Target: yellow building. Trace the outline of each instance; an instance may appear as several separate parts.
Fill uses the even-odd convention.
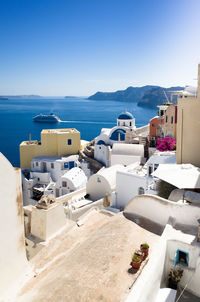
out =
[[[75,129],[46,129],[41,132],[41,141],[23,141],[20,145],[20,168],[31,168],[31,162],[32,158],[40,156],[62,156],[66,155],[77,154],[80,150],[80,132]]]
[[[197,95],[184,95],[180,98],[178,98],[178,110],[177,131],[177,163],[190,163],[196,166],[200,167],[200,65],[199,63],[198,74],[198,84]]]

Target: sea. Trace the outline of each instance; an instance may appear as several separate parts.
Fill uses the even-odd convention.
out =
[[[42,129],[63,128],[75,128],[81,132],[81,139],[87,140],[91,140],[98,136],[102,128],[113,128],[116,124],[117,118],[120,113],[126,110],[130,112],[134,115],[137,127],[139,127],[147,124],[152,117],[156,115],[156,110],[138,107],[136,103],[105,100],[101,101],[97,100],[89,100],[86,98],[81,98],[69,97],[67,98],[55,97],[35,98],[26,97],[22,98],[11,98],[7,100],[0,99],[0,152],[16,167],[20,167],[19,154],[19,146],[22,141],[29,140],[29,134],[31,133],[32,140],[40,140],[40,134]],[[61,120],[61,122],[56,124],[48,123],[37,123],[33,122],[33,117],[41,113],[46,114],[55,113]]]

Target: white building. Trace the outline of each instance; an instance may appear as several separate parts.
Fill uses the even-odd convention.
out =
[[[84,178],[89,178],[90,174],[90,170],[87,163],[83,161],[79,162],[79,155],[73,155],[65,157],[37,157],[32,159],[31,164],[31,170],[27,169],[24,169],[22,175],[23,199],[24,206],[30,204],[35,205],[40,198],[43,194],[53,194],[57,192],[57,196],[61,196],[63,192],[72,192],[74,186],[70,186],[69,190],[65,189],[59,189],[63,186],[57,184],[56,188],[56,182],[59,183],[59,179],[69,171],[75,167],[79,167],[78,172],[81,168],[82,173],[80,174],[84,174]]]
[[[112,203],[115,207],[123,209],[133,197],[143,194],[157,194],[157,187],[156,183],[159,180],[152,176],[152,172],[156,170],[160,164],[165,165],[170,164],[176,164],[176,156],[174,152],[161,152],[157,151],[154,155],[150,157],[144,167],[137,163],[127,166],[125,171],[118,171],[116,175],[116,193],[117,194],[113,195]]]
[[[89,199],[95,201],[99,199],[104,198],[106,194],[110,197],[112,196],[112,192],[115,190],[116,186],[116,175],[117,171],[122,171],[126,168],[122,165],[114,165],[114,166],[107,168],[103,168],[95,174],[90,177],[86,185],[86,192],[88,196]]]
[[[105,165],[107,167],[111,166],[112,148],[115,143],[132,144],[136,144],[143,143],[143,136],[147,137],[149,129],[148,124],[147,126],[136,129],[135,124],[135,120],[132,114],[128,112],[123,112],[118,116],[117,121],[117,126],[110,129],[108,128],[102,128],[100,135],[95,138],[94,154],[94,158]],[[126,156],[126,150],[124,154],[120,154],[120,159],[123,164],[123,156]],[[144,158],[144,153],[143,156]]]
[[[55,185],[54,190],[54,195],[57,197],[61,196],[80,189],[85,187],[86,186],[87,178],[83,170],[77,167],[71,169],[59,178]]]
[[[42,173],[46,173],[48,172],[52,180],[55,182],[64,174],[70,169],[76,167],[80,164],[78,160],[79,156],[77,155],[70,155],[72,156],[64,157],[43,157],[45,156],[40,157],[36,157],[31,160],[31,171],[33,172]],[[34,179],[34,173],[32,173],[33,177]]]
[[[135,162],[143,163],[145,162],[144,153],[144,145],[140,144],[123,144],[115,143],[112,148],[111,155],[111,166],[118,164],[127,165],[131,164]]]

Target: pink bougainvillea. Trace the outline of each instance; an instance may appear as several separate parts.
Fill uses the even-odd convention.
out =
[[[171,151],[176,149],[176,142],[174,138],[166,137],[162,138],[164,139],[158,138],[156,146],[156,149],[162,152],[165,151]]]

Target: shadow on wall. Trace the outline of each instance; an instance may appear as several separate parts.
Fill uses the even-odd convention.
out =
[[[123,212],[123,215],[128,219],[132,221],[143,228],[150,232],[151,232],[160,236],[162,234],[165,227],[151,220],[139,215],[133,213],[127,212]]]

